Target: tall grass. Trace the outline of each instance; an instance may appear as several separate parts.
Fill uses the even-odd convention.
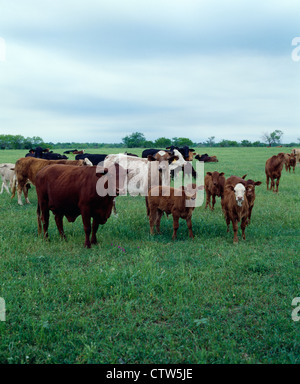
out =
[[[256,188],[256,199],[251,223],[246,229],[246,241],[242,241],[240,230],[238,245],[233,244],[233,231],[228,233],[218,197],[214,213],[204,209],[204,205],[195,209],[192,220],[195,239],[189,239],[185,221],[181,221],[176,242],[172,240],[172,218],[162,217],[161,235],[150,236],[144,197],[117,197],[118,218],[112,216],[98,231],[99,245],[84,250],[84,233],[80,216],[74,223],[64,222],[67,241],[61,241],[51,214],[49,231],[50,241],[46,242],[37,236],[36,206],[37,201],[34,187],[30,191],[31,205],[18,206],[16,197],[13,201],[5,191],[0,197],[0,295],[6,302],[6,322],[0,322],[0,363],[266,363],[299,363],[300,342],[299,323],[292,321],[292,298],[300,296],[299,277],[299,240],[300,236],[299,205],[300,172],[297,166],[295,174],[283,171],[278,195],[266,190],[264,167],[266,159],[280,151],[275,148],[201,148],[196,152],[216,155],[220,162],[205,164],[205,171],[224,171],[226,178],[233,174],[263,181],[262,185]],[[23,151],[0,151],[0,162],[13,162],[24,155]],[[132,153],[141,154],[141,149],[129,149]],[[112,148],[107,154],[118,151]]]

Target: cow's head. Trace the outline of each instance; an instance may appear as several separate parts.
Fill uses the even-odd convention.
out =
[[[207,176],[208,175],[211,177],[214,193],[219,194],[221,187],[224,186],[225,180],[224,176],[224,172],[218,173],[220,172],[214,171],[216,172],[207,172]]]
[[[256,182],[250,179],[246,181],[246,194],[247,198],[251,200],[251,198],[255,197],[255,186],[258,186],[262,184],[261,180]]]
[[[173,153],[174,152],[161,150],[162,151],[158,151],[155,155],[148,155],[147,157],[148,161],[157,161],[159,162],[158,169],[161,171],[167,169],[169,164],[178,158],[176,156],[175,157]]]
[[[83,161],[83,165],[86,166],[93,166],[92,162],[87,158],[84,158]]]
[[[245,197],[246,187],[241,183],[239,183],[234,186],[235,187],[231,186],[230,187],[234,192],[237,205],[241,207],[243,204]]]

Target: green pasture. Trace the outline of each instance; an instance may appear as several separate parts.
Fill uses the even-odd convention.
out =
[[[37,200],[34,186],[29,192],[30,205],[18,206],[16,197],[12,200],[5,190],[0,197],[0,295],[5,301],[6,321],[0,321],[0,363],[197,363],[280,363],[300,363],[300,323],[292,320],[292,300],[300,295],[300,266],[299,249],[300,227],[299,213],[300,199],[300,167],[296,166],[296,174],[283,171],[278,195],[266,190],[264,164],[269,157],[281,151],[290,152],[290,148],[197,148],[195,152],[218,156],[219,162],[205,164],[205,171],[224,171],[226,177],[235,174],[264,182],[257,189],[251,224],[246,229],[246,241],[242,240],[239,230],[239,244],[233,244],[233,230],[228,233],[218,197],[214,213],[203,206],[195,208],[192,220],[195,240],[189,238],[185,220],[181,221],[177,240],[172,242],[172,216],[162,218],[160,235],[150,236],[144,197],[117,197],[118,217],[111,216],[107,223],[98,230],[99,245],[85,250],[83,225],[80,217],[73,223],[64,222],[67,241],[61,241],[51,213],[49,230],[50,242],[37,237],[36,204]],[[26,151],[0,150],[0,162],[14,162],[24,155]],[[141,154],[142,149],[128,149],[131,153]],[[118,149],[105,149],[106,153],[119,153]]]

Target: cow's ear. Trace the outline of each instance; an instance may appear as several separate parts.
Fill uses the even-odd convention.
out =
[[[212,173],[211,172],[207,172],[207,175],[212,176]]]
[[[248,175],[246,174],[242,176],[242,179],[246,179],[244,178]]]
[[[260,181],[256,181],[258,182],[253,183],[258,186],[262,184],[262,182]]]
[[[234,191],[234,186],[230,185],[227,185],[226,188],[231,189],[229,190]]]
[[[148,155],[147,157],[148,161],[156,161],[156,160],[153,155]]]
[[[220,176],[224,176],[224,172],[222,172],[218,175]]]

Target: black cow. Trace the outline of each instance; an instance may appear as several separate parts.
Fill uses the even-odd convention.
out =
[[[199,160],[200,161],[206,162],[207,160],[208,157],[209,159],[209,155],[207,154],[199,155],[198,153],[195,157],[195,159]]]
[[[184,159],[184,160],[188,161],[192,161],[193,159],[193,154],[195,150],[190,148],[187,146],[180,147],[171,145],[173,146],[171,146],[166,148],[168,150],[174,151],[174,149],[177,149],[182,155]]]
[[[47,150],[40,147],[36,147],[35,150],[35,157],[37,158],[41,158],[43,157],[43,153]]]
[[[83,160],[86,158],[91,161],[93,165],[98,165],[101,161],[102,163],[107,155],[108,154],[91,154],[85,153],[83,154],[79,154],[75,156],[75,159],[78,160]]]
[[[142,158],[148,158],[149,154],[151,156],[157,155],[155,154],[161,150],[159,149],[145,149],[142,153]],[[164,149],[163,151],[165,151]]]
[[[68,150],[63,152],[64,154],[68,154],[73,153],[79,151],[76,149],[72,149],[74,150]]]
[[[67,156],[56,153],[50,152],[45,152],[44,154],[43,152],[43,157],[41,158],[48,160],[53,160],[68,159],[68,157]]]
[[[24,156],[27,157],[35,157],[35,150],[34,149],[30,149],[29,152]]]

